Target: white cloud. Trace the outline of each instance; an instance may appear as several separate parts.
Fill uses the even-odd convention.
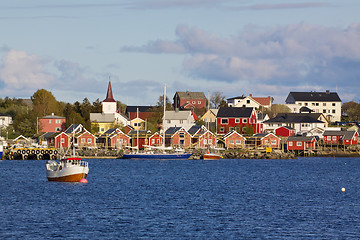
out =
[[[54,76],[50,74],[45,71],[45,66],[48,62],[48,60],[42,59],[35,55],[30,55],[23,51],[14,50],[10,50],[4,57],[2,60],[2,66],[0,70],[0,78],[4,84],[4,87],[22,91],[24,90],[28,91],[32,91],[41,88],[45,88],[49,86],[54,79]]]

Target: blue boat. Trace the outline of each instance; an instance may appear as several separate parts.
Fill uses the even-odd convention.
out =
[[[0,161],[2,159],[3,155],[3,144],[4,143],[0,142]]]
[[[191,153],[132,153],[128,154],[125,154],[121,157],[124,159],[151,159],[168,160],[172,159],[174,160],[189,159],[189,157],[193,154]]]

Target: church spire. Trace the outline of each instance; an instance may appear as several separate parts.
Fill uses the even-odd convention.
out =
[[[116,102],[113,97],[112,89],[111,84],[111,82],[109,81],[107,93],[106,98],[103,102]]]

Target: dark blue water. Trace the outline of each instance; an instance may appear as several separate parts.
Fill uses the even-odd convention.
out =
[[[89,184],[48,182],[45,173],[45,161],[0,161],[0,239],[351,239],[360,238],[360,159],[352,158],[301,158],[294,160],[277,160],[161,161],[107,160],[93,159],[89,160]],[[346,192],[340,191],[344,187]]]

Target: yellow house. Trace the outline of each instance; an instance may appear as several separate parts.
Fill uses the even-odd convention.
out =
[[[145,128],[145,121],[143,119],[139,118],[134,118],[134,119],[130,121],[130,125],[135,129],[133,130],[144,130]]]
[[[206,123],[214,123],[216,122],[216,118],[218,111],[218,109],[210,109],[199,119],[205,122]]]

